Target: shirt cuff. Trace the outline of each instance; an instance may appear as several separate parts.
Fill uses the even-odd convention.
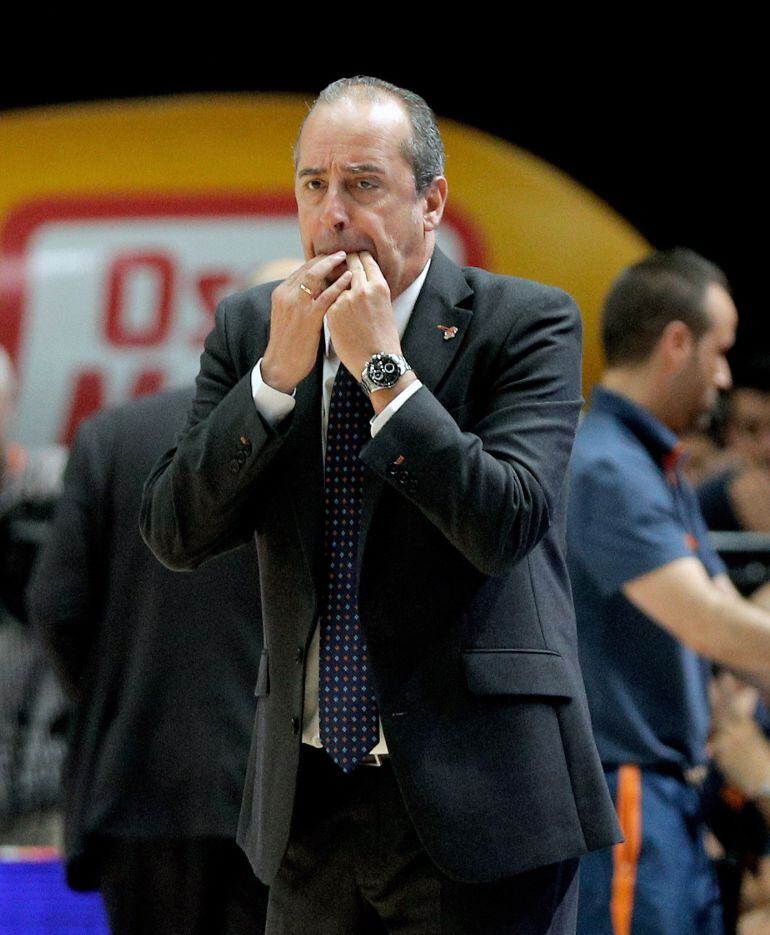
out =
[[[387,422],[414,394],[423,385],[419,379],[413,381],[392,400],[380,413],[370,420],[370,428],[372,437],[375,437],[378,432],[384,427]]]
[[[253,400],[260,416],[274,428],[293,411],[295,404],[294,394],[288,395],[266,384],[261,376],[261,357],[251,372],[251,384]]]

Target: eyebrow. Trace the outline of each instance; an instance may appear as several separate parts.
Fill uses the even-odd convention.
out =
[[[344,171],[356,174],[363,174],[367,173],[382,174],[385,170],[376,164],[365,163],[361,164],[348,164],[343,167]],[[308,167],[298,171],[298,177],[301,178],[308,176],[315,176],[327,174],[324,168]]]

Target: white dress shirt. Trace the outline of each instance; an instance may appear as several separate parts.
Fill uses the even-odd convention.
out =
[[[305,683],[302,739],[304,743],[321,748],[319,721],[319,678],[320,628],[317,624],[307,655]],[[261,379],[261,358],[252,369],[252,393],[257,410],[264,420],[275,426],[292,412],[295,404],[294,397],[272,388]],[[329,406],[333,384],[340,362],[334,350],[326,319],[324,319],[325,354],[323,366],[322,419],[323,444],[325,448]],[[394,318],[400,339],[404,334],[430,265],[430,258],[419,276],[410,285],[392,304]],[[391,401],[370,423],[372,436],[376,435],[393,415],[422,385],[419,379],[412,382]],[[371,752],[378,754],[388,753],[381,722],[380,721],[380,740]]]

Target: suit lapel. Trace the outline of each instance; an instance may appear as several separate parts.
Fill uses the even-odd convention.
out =
[[[403,354],[425,387],[437,396],[451,364],[463,343],[466,331],[473,314],[471,310],[462,306],[473,294],[460,269],[436,247],[427,276],[414,308],[402,341]],[[363,548],[374,511],[385,483],[381,477],[367,469],[365,474],[361,515],[360,540]],[[446,334],[453,335],[445,340]]]
[[[436,249],[423,287],[416,303],[402,342],[404,355],[424,385],[435,394],[439,391],[444,377],[463,342],[465,332],[473,314],[471,310],[460,305],[473,294],[461,272],[440,250]]]

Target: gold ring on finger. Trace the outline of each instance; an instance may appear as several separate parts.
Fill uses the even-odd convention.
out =
[[[306,284],[301,282],[299,285],[299,287],[301,290],[312,298],[313,298],[313,292]]]

